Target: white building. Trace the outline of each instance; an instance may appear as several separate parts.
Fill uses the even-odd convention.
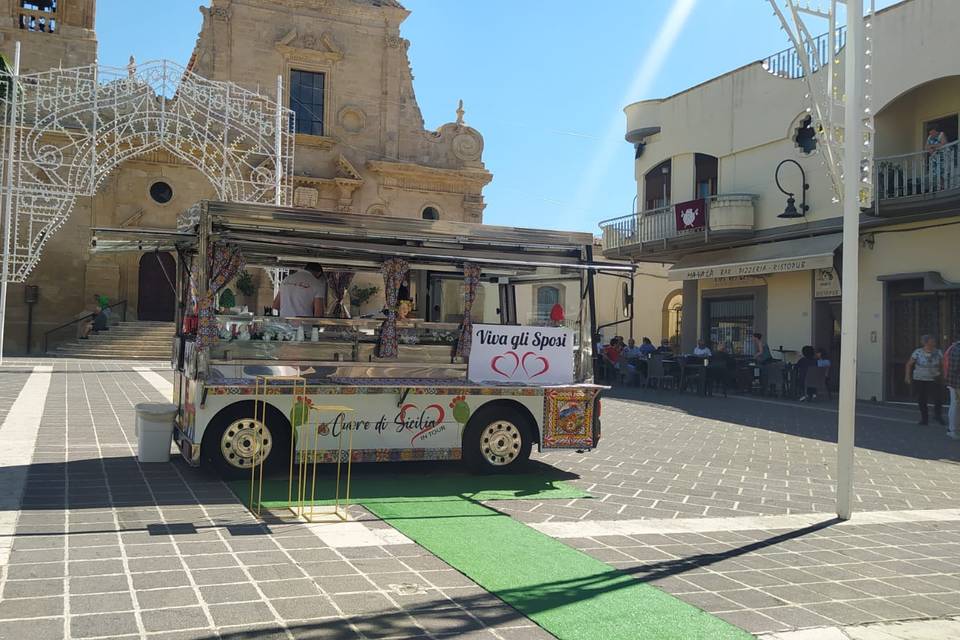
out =
[[[839,284],[832,267],[851,257],[840,255],[841,213],[806,110],[807,85],[783,53],[752,63],[668,98],[627,105],[627,139],[637,146],[635,166],[640,213],[602,223],[605,256],[647,263],[671,262],[670,277],[683,287],[682,337],[688,350],[698,337],[731,343],[737,352],[751,353],[750,333],[762,332],[773,349],[791,353],[806,345],[822,347],[839,357]],[[944,343],[960,338],[960,168],[958,164],[958,113],[960,109],[960,75],[955,42],[960,26],[960,3],[931,0],[905,0],[874,16],[871,100],[875,114],[874,205],[861,214],[860,338],[858,392],[862,398],[906,399],[902,368],[923,333],[931,333]],[[779,163],[792,159],[805,171],[807,211],[800,218],[783,218],[787,199],[773,179]],[[778,173],[784,190],[795,193],[795,208],[802,209],[801,170],[789,161]],[[945,133],[949,144],[932,160],[923,148],[931,126]],[[703,198],[703,216],[678,221],[678,213],[696,209]],[[824,37],[819,42],[824,57],[835,49]],[[836,68],[843,70],[844,50],[840,41]]]

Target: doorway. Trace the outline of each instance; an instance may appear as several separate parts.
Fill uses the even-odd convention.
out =
[[[141,258],[139,263],[138,292],[138,319],[142,321],[154,321],[173,322],[175,315],[175,296],[173,283],[176,277],[176,266],[175,261],[171,254],[166,252],[146,253]]]
[[[910,389],[904,382],[905,365],[912,353],[919,345],[921,335],[928,335],[935,337],[941,349],[951,343],[960,333],[960,291],[953,290],[941,291],[924,291],[924,281],[920,278],[887,283],[888,309],[888,326],[894,329],[887,331],[886,386],[887,400],[904,401],[911,399]]]
[[[815,301],[814,318],[814,347],[818,349],[825,349],[831,362],[831,367],[829,385],[835,392],[839,380],[841,341],[841,302],[839,297]]]

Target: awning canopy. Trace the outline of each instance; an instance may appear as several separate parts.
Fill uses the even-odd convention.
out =
[[[841,233],[754,245],[688,255],[684,257],[669,270],[668,279],[674,281],[726,277],[737,277],[809,270],[832,267],[836,250],[842,243]]]

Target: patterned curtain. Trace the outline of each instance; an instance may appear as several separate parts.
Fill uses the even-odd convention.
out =
[[[349,286],[354,276],[353,272],[331,272],[326,274],[326,281],[328,289],[333,295],[335,302],[333,309],[333,317],[340,318],[350,318],[349,308],[344,301],[345,296]]]
[[[455,355],[464,358],[468,358],[472,347],[472,308],[477,296],[477,290],[480,283],[481,268],[477,265],[468,263],[464,267],[464,306],[463,319]]]
[[[409,265],[406,260],[399,258],[391,258],[384,262],[381,269],[385,286],[384,290],[386,302],[386,318],[381,326],[377,349],[377,358],[396,358],[398,354],[397,317],[399,289],[409,270]]]
[[[239,247],[216,243],[209,248],[208,263],[208,283],[206,295],[198,301],[198,323],[196,347],[202,350],[216,343],[218,339],[218,329],[216,319],[216,306],[217,294],[245,267],[245,261]],[[195,261],[192,278],[195,282],[198,276],[196,268],[199,261]]]

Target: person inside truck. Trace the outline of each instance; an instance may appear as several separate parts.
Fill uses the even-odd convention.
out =
[[[316,263],[309,263],[304,268],[289,275],[281,284],[273,303],[273,308],[280,310],[280,317],[286,318],[295,317],[323,317],[326,306],[326,297],[327,291],[322,266]]]

